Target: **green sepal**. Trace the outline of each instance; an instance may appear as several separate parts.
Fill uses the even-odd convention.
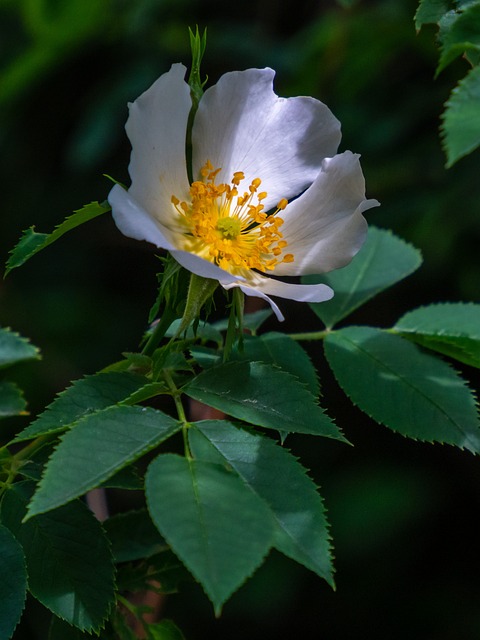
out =
[[[212,297],[219,284],[218,281],[202,277],[192,273],[190,277],[190,281],[188,291],[186,304],[182,319],[177,329],[174,337],[178,337],[188,330],[191,325],[198,321],[200,314],[202,308]]]

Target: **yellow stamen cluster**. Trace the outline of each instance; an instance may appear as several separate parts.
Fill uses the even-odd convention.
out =
[[[262,202],[267,196],[267,192],[258,192],[261,182],[260,178],[255,178],[243,194],[239,195],[238,187],[245,178],[244,173],[240,171],[235,172],[230,184],[215,184],[215,179],[221,169],[215,169],[209,161],[201,169],[202,180],[193,182],[190,188],[191,203],[181,201],[173,195],[171,200],[185,228],[185,249],[194,253],[233,273],[240,273],[246,269],[255,269],[262,272],[273,269],[282,262],[291,262],[295,259],[292,254],[285,254],[280,258],[287,245],[279,229],[284,222],[277,214],[286,207],[289,202],[285,199],[280,200],[275,211],[268,214],[263,211],[264,207]]]

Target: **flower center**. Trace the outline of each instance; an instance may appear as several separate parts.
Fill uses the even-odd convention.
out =
[[[173,194],[171,200],[185,229],[184,238],[184,249],[196,254],[230,272],[240,274],[246,270],[255,269],[263,272],[274,269],[281,262],[292,262],[295,256],[283,253],[287,245],[279,229],[284,222],[277,214],[288,205],[287,199],[281,199],[274,211],[269,214],[265,213],[262,202],[267,196],[266,192],[257,193],[262,180],[255,178],[243,195],[239,195],[238,187],[245,177],[243,172],[238,171],[234,173],[230,184],[216,184],[215,179],[221,169],[214,169],[208,160],[201,170],[202,180],[193,182],[190,188],[190,203],[181,201]]]

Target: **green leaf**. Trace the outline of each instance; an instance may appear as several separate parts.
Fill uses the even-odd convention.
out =
[[[474,367],[480,367],[480,304],[452,303],[442,303],[419,308],[409,312],[399,319],[394,328],[395,331],[423,346],[449,356]]]
[[[448,0],[421,0],[415,15],[415,27],[418,31],[425,24],[438,23],[442,17],[449,9],[449,4]]]
[[[146,558],[166,550],[167,546],[154,525],[146,509],[142,509],[114,515],[103,523],[104,529],[110,541],[113,555],[116,562],[126,562]]]
[[[339,384],[354,403],[376,421],[408,437],[425,441],[446,443],[470,450],[475,453],[480,451],[480,425],[477,413],[475,399],[464,381],[449,365],[435,357],[423,352],[414,344],[401,338],[370,327],[350,327],[327,335],[325,342],[325,354]]]
[[[460,13],[450,12],[440,21],[440,30],[439,37],[441,44],[441,55],[437,71],[438,73],[457,57],[465,52],[469,50],[480,51],[480,4],[473,4]]]
[[[246,422],[284,432],[295,432],[312,434],[345,441],[337,427],[316,402],[314,398],[296,378],[269,365],[256,362],[232,362],[203,371],[182,389],[188,396]]]
[[[250,489],[264,504],[270,512],[274,523],[274,546],[286,555],[309,568],[333,585],[332,568],[328,528],[323,503],[315,485],[307,475],[306,471],[292,454],[269,438],[243,430],[224,420],[216,421],[199,421],[189,432],[191,450],[195,457],[215,463],[223,464],[234,470]]]
[[[480,67],[478,66],[472,69],[453,91],[446,105],[446,109],[443,115],[442,132],[444,136],[444,145],[447,156],[447,168],[451,167],[454,163],[478,147],[480,143]]]
[[[27,339],[23,338],[18,334],[4,328],[0,328],[0,368],[10,366],[18,362],[40,358],[39,350],[30,343]]]
[[[160,623],[149,625],[146,627],[151,637],[151,640],[185,640],[185,637],[178,627],[175,624],[172,620],[164,619]]]
[[[22,547],[6,526],[0,525],[0,574],[2,578],[0,582],[0,638],[6,640],[10,639],[21,617],[25,603],[27,586],[27,575],[24,555]]]
[[[23,392],[13,382],[0,381],[0,419],[3,418],[21,415],[26,415],[26,403],[23,396]]]
[[[57,397],[37,419],[15,437],[14,442],[22,441],[40,436],[62,431],[83,417],[116,404],[128,398],[134,393],[149,383],[147,378],[128,372],[111,372],[88,376],[74,382],[71,386],[61,393]]]
[[[2,502],[2,521],[13,533],[24,549],[29,577],[29,589],[32,595],[55,614],[81,630],[88,631],[98,631],[103,625],[114,599],[114,567],[108,543],[101,526],[87,507],[79,501],[22,523],[30,491],[30,483],[22,483],[7,491]]]
[[[134,406],[114,406],[87,416],[78,422],[74,429],[68,431],[61,437],[59,445],[50,458],[36,492],[29,506],[28,517],[48,511],[66,503],[98,486],[117,472],[157,446],[181,428],[182,424],[157,409]]]
[[[208,347],[196,345],[189,350],[191,355],[199,366],[205,369],[210,368],[215,365],[220,365],[223,361],[222,354],[218,350]]]
[[[188,460],[173,454],[166,454],[157,457],[150,465],[146,477],[146,494],[149,511],[157,527],[174,551],[203,587],[218,614],[223,604],[255,570],[262,562],[272,543],[272,522],[269,512],[236,475],[219,465],[196,460]]]
[[[293,375],[306,386],[312,395],[317,398],[320,393],[320,387],[316,371],[310,359],[302,347],[294,340],[287,335],[275,332],[271,332],[258,336],[245,336],[243,342],[243,351],[235,350],[231,355],[231,360],[239,360],[258,361],[276,366]]]
[[[324,283],[333,288],[335,295],[331,300],[321,303],[311,303],[311,307],[327,328],[331,328],[337,323],[373,297],[406,277],[416,270],[421,265],[421,256],[418,250],[392,234],[388,231],[370,227],[367,239],[361,250],[355,257],[350,264],[343,268],[321,276],[307,276],[301,280],[307,283]]]
[[[73,229],[111,210],[107,202],[93,202],[86,205],[67,218],[49,234],[35,232],[33,227],[25,230],[18,244],[11,250],[9,259],[6,264],[5,277],[12,270],[22,265],[37,253],[45,248]]]

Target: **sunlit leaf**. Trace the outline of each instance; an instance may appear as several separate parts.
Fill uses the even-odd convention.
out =
[[[183,390],[189,396],[234,417],[256,425],[285,432],[295,432],[311,434],[344,440],[342,435],[331,419],[327,416],[311,394],[294,376],[266,364],[255,362],[231,362],[204,371],[184,386]]]
[[[480,367],[480,304],[452,303],[441,303],[418,308],[405,314],[395,325],[394,330],[423,346],[475,367]]]
[[[475,398],[464,381],[451,367],[441,360],[420,350],[416,345],[400,337],[369,327],[349,327],[327,335],[325,342],[325,354],[339,384],[353,402],[376,421],[408,437],[425,441],[452,444],[476,453],[480,451],[480,427]]]

